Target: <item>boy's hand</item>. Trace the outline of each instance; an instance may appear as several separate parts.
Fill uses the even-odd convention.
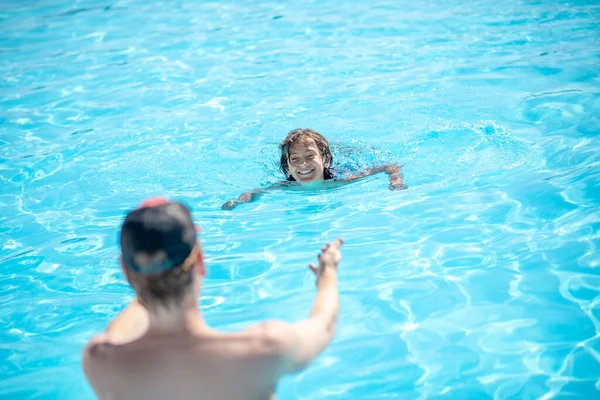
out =
[[[391,179],[390,181],[390,185],[388,186],[389,190],[404,190],[408,188],[408,186],[404,184],[402,178],[398,178],[396,179]]]
[[[250,202],[252,199],[252,193],[250,192],[246,192],[241,195],[240,196],[237,201],[238,203],[241,202]]]
[[[222,205],[221,209],[224,210],[231,210],[237,206],[238,203],[239,202],[231,200],[233,201],[228,201]]]
[[[340,247],[343,243],[343,239],[340,238],[332,243],[328,243],[326,246],[321,249],[321,254],[318,255],[319,267],[316,267],[313,263],[308,266],[317,277],[317,285],[318,287],[321,277],[328,271],[335,272],[341,259]]]
[[[245,192],[236,200],[229,201],[223,204],[221,208],[224,210],[231,210],[241,203],[246,203],[252,201],[252,193],[250,192]]]
[[[389,174],[390,175],[396,175],[400,173],[401,167],[396,164],[391,164],[384,167],[385,172]]]
[[[408,188],[403,182],[402,176],[400,173],[401,167],[396,164],[391,164],[386,167],[386,171],[390,178],[389,190],[404,190]]]

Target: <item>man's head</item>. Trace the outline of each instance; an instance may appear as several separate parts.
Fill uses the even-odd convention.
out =
[[[283,173],[291,180],[302,182],[309,182],[331,178],[331,174],[329,169],[333,161],[328,142],[320,133],[310,129],[296,129],[291,131],[280,145],[281,154],[280,167]]]
[[[137,209],[128,214],[121,228],[120,241],[122,253],[122,265],[128,281],[136,292],[141,303],[148,308],[159,306],[179,305],[186,295],[194,292],[195,287],[194,283],[196,274],[204,275],[204,266],[196,234],[196,229],[192,220],[190,211],[183,203],[171,202],[161,198],[147,200]]]

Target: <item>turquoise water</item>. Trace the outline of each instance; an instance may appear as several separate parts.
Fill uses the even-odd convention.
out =
[[[0,7],[0,350],[0,399],[92,399],[80,369],[80,349],[133,297],[118,267],[117,231],[125,213],[146,197],[162,194],[189,203],[200,225],[209,271],[202,299],[204,315],[213,326],[230,331],[270,317],[294,320],[307,316],[315,289],[307,265],[324,242],[342,235],[346,240],[340,274],[342,312],[337,336],[331,347],[305,372],[283,380],[278,390],[280,399],[597,399],[600,388],[600,140],[600,6],[594,1],[375,1],[227,1],[11,1]],[[407,191],[391,192],[383,175],[331,190],[274,192],[228,213],[219,207],[245,190],[278,180],[276,143],[297,126],[317,129],[330,139],[341,165],[365,166],[391,161],[403,163]],[[358,149],[348,156],[345,145]]]

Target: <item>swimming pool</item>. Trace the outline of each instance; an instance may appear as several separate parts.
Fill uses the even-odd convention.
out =
[[[600,388],[600,249],[600,39],[600,7],[592,1],[391,1],[266,1],[54,1],[10,1],[0,9],[0,113],[1,363],[0,397],[4,399],[92,399],[78,363],[82,347],[132,297],[118,266],[117,231],[125,213],[146,197],[161,194],[188,202],[201,226],[209,271],[202,307],[208,322],[221,329],[239,329],[266,317],[297,319],[307,315],[314,289],[307,266],[323,243],[340,235],[346,239],[341,270],[342,315],[335,342],[311,368],[280,383],[280,399],[478,399],[595,398]],[[362,147],[349,162],[372,163],[394,160],[403,164],[408,191],[389,192],[383,175],[332,190],[313,192],[274,192],[230,212],[219,210],[222,202],[275,179],[276,145],[290,129],[301,127],[316,128],[335,144]]]

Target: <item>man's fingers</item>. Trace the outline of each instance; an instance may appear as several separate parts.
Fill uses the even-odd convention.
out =
[[[338,238],[334,243],[333,241],[333,245],[337,247],[339,249],[344,242],[343,238]]]
[[[339,249],[343,243],[345,241],[341,238],[339,238],[333,242],[328,242],[325,246],[321,248],[321,252],[324,253],[331,248]]]
[[[318,268],[313,264],[309,264],[309,267],[314,274],[317,275],[318,275]]]

